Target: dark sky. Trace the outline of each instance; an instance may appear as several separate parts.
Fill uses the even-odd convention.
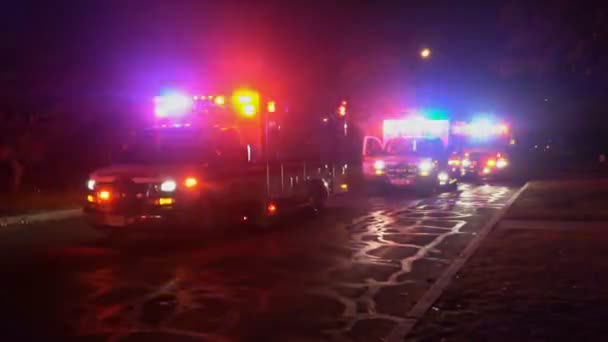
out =
[[[157,93],[162,81],[178,80],[208,91],[240,84],[248,84],[287,97],[304,99],[323,105],[344,97],[378,111],[406,107],[431,106],[443,108],[458,116],[479,112],[489,112],[514,118],[531,126],[570,126],[603,120],[604,90],[608,75],[606,11],[601,7],[563,1],[541,2],[480,2],[468,5],[429,1],[152,1],[89,1],[15,2],[4,8],[0,22],[2,47],[0,58],[0,106],[7,108],[29,108],[68,107],[86,110],[94,104],[96,108],[132,107]],[[432,59],[425,61],[418,58],[418,50],[425,46],[432,48]]]

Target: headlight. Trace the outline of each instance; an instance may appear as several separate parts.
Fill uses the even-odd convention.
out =
[[[465,160],[462,160],[461,164],[463,165],[461,166],[467,167],[471,165],[471,163],[469,159],[464,159]]]
[[[160,184],[160,190],[164,192],[172,192],[176,190],[176,182],[172,180],[167,180]]]
[[[449,175],[445,172],[440,172],[438,175],[438,179],[440,183],[447,183],[449,179]]]
[[[385,162],[382,160],[376,160],[374,164],[374,169],[377,170],[383,170],[385,167]]]
[[[508,164],[507,160],[503,159],[499,159],[496,163],[496,167],[499,168],[503,168],[507,166]]]
[[[92,179],[89,179],[87,182],[87,188],[90,190],[94,190],[96,181]]]
[[[489,159],[488,161],[487,159],[486,165],[489,167],[493,167],[497,165],[496,160],[494,159]]]
[[[423,160],[425,161],[421,161],[418,165],[418,171],[422,174],[427,174],[431,171],[433,167],[433,163],[429,160]]]

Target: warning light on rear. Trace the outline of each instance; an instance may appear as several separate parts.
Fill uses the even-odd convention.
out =
[[[276,213],[278,209],[278,208],[276,204],[271,202],[271,203],[268,204],[267,209],[267,213],[268,215],[272,215]]]

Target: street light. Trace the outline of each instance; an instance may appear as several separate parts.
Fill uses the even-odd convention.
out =
[[[431,50],[428,48],[423,48],[420,52],[420,54],[421,58],[425,59],[429,58],[431,54]]]

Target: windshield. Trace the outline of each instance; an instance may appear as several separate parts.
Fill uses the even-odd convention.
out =
[[[393,139],[388,141],[384,152],[388,155],[417,155],[424,156],[437,155],[443,151],[443,145],[440,139]]]
[[[187,130],[169,129],[163,132],[153,131],[145,132],[128,143],[122,145],[119,155],[120,162],[139,163],[206,163],[224,157],[231,157],[239,155],[240,147],[237,137],[232,136],[229,134],[219,134],[212,137],[205,133],[197,130]]]

